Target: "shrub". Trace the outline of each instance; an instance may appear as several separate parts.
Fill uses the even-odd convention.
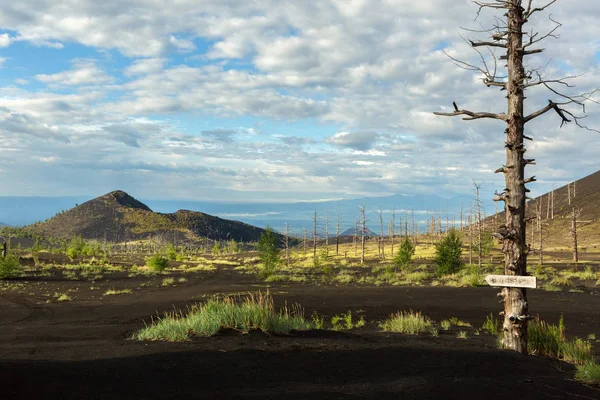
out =
[[[177,249],[173,244],[169,243],[165,251],[166,257],[169,261],[176,261],[178,257],[178,253]]]
[[[566,362],[573,363],[571,364],[581,365],[593,360],[591,344],[589,341],[584,341],[580,339],[576,339],[573,341],[566,341],[561,344],[560,353],[562,359]]]
[[[384,331],[405,333],[410,334],[417,334],[430,331],[432,326],[432,322],[428,317],[424,316],[419,312],[415,312],[411,310],[409,311],[403,311],[396,314],[392,314],[389,319],[381,323],[380,326]]]
[[[263,274],[267,276],[273,273],[280,260],[280,251],[277,238],[271,227],[267,226],[260,238],[258,244],[258,253],[263,265]]]
[[[150,267],[153,271],[157,272],[161,272],[165,270],[168,264],[168,260],[164,257],[160,255],[154,255],[146,260],[146,266]]]
[[[451,229],[445,237],[440,242],[435,245],[436,249],[435,261],[437,266],[436,270],[439,276],[455,273],[460,270],[463,264],[461,259],[462,249],[462,242],[458,233],[455,229]]]
[[[15,255],[11,254],[7,254],[6,257],[2,258],[0,256],[0,279],[14,278],[20,275],[22,271],[22,267],[19,262],[19,257]]]
[[[415,247],[408,237],[409,236],[405,236],[401,244],[397,254],[394,260],[394,264],[402,270],[407,269],[411,262],[412,256],[414,255],[416,246]]]

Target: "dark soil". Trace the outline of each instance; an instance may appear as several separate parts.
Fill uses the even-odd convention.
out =
[[[496,297],[497,289],[480,288],[265,285],[251,275],[238,274],[227,268],[185,275],[188,281],[165,287],[161,285],[162,276],[152,277],[113,274],[98,282],[65,279],[61,273],[13,281],[0,293],[0,374],[2,399],[50,398],[73,399],[258,398],[313,399],[366,398],[481,399],[509,398],[536,399],[558,398],[600,399],[600,390],[573,381],[573,366],[558,361],[497,350],[494,336],[474,334],[489,313],[502,309]],[[307,317],[315,310],[328,321],[331,316],[349,311],[367,321],[366,327],[344,332],[322,331],[297,332],[287,336],[268,336],[258,332],[245,335],[230,332],[211,338],[197,338],[185,343],[139,342],[127,339],[156,313],[183,308],[214,294],[253,291],[268,288],[279,306],[297,302],[305,308]],[[592,290],[585,293],[529,291],[530,309],[549,322],[556,323],[563,312],[569,337],[585,337],[592,332],[600,336],[600,292]],[[404,309],[420,310],[436,321],[456,317],[472,324],[473,328],[453,328],[434,337],[430,335],[413,336],[380,332],[376,324],[392,313]],[[101,295],[109,288],[132,288],[134,294],[111,296]],[[52,293],[72,294],[73,301],[47,303]],[[469,332],[466,340],[455,337],[460,329]],[[600,342],[593,344],[597,355]]]

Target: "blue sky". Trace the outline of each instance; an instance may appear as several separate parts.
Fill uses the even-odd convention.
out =
[[[466,108],[502,112],[505,107],[503,93],[484,87],[478,74],[455,67],[442,51],[476,64],[478,57],[460,38],[460,27],[476,28],[491,23],[493,14],[484,14],[474,23],[476,8],[469,0],[454,1],[452,9],[439,8],[439,1],[377,0],[333,0],[300,2],[221,0],[182,0],[166,7],[163,1],[25,0],[2,6],[0,19],[0,195],[98,195],[119,188],[141,198],[263,202],[352,198],[398,194],[435,194],[447,196],[472,192],[472,178],[481,183],[486,197],[504,185],[493,171],[504,163],[502,125],[494,121],[464,121],[433,116],[432,112],[448,109],[453,101]],[[545,52],[527,60],[532,69],[543,65],[545,76],[556,78],[566,74],[581,74],[569,94],[590,91],[600,83],[599,44],[595,30],[600,4],[592,0],[573,2],[561,0],[531,20],[532,28],[543,33],[552,28],[548,15],[562,23],[560,39],[548,38]],[[556,116],[549,114],[532,122],[527,132],[535,138],[527,153],[539,161],[530,171],[539,179],[531,188],[534,196],[598,170],[600,134],[570,126],[560,129]],[[545,106],[550,93],[535,87],[528,94],[526,109],[533,110]],[[588,105],[588,125],[600,129],[597,103]]]

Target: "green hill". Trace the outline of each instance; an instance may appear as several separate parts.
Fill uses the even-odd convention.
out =
[[[250,242],[257,241],[264,230],[241,222],[223,219],[200,212],[183,210],[168,214],[153,212],[149,207],[122,191],[117,190],[96,198],[57,215],[47,221],[31,225],[25,228],[45,236],[66,239],[79,235],[86,239],[96,239],[114,242],[123,242],[160,236],[171,241],[196,241],[202,238],[207,238],[215,240],[225,240],[234,239],[241,242]]]

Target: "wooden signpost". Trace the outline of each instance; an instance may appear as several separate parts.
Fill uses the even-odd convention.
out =
[[[529,288],[537,289],[536,277],[532,276],[521,276],[499,275],[488,275],[485,279],[487,283],[491,286],[498,287],[506,287]]]

